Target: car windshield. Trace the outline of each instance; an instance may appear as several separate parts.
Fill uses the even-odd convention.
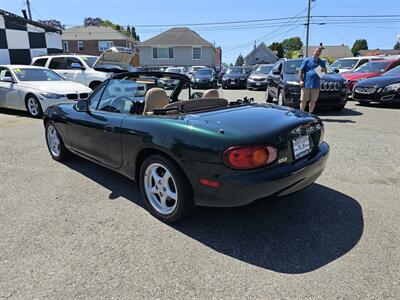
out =
[[[361,66],[354,71],[356,73],[365,73],[380,72],[384,72],[390,63],[391,62],[383,62],[373,61],[375,62],[370,62]]]
[[[331,65],[332,68],[345,69],[349,70],[353,69],[359,60],[355,59],[341,59],[337,60],[333,63]]]
[[[30,68],[13,68],[13,70],[16,76],[19,81],[61,81],[64,79],[58,75],[54,72],[48,69]]]
[[[298,74],[298,72],[302,64],[303,60],[289,60],[284,63],[284,73],[287,74]],[[326,65],[327,73],[327,74],[331,74],[334,73],[332,68],[331,67],[331,66]]]
[[[273,66],[259,66],[255,71],[258,73],[268,74],[272,69]]]
[[[212,75],[213,71],[212,73],[212,70],[208,69],[201,69],[197,71],[196,74],[197,75]]]
[[[386,76],[400,76],[400,66],[397,67],[384,73],[383,75]]]
[[[229,68],[226,73],[229,74],[245,74],[245,69],[241,68]]]
[[[181,73],[181,69],[177,68],[168,68],[167,67],[166,72],[177,73]]]
[[[94,56],[83,56],[81,57],[90,68],[92,68],[94,64],[98,57]]]

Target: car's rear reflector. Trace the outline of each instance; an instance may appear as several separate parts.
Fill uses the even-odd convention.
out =
[[[231,147],[224,151],[224,162],[230,167],[236,169],[252,169],[262,167],[268,165],[272,163],[277,159],[278,155],[276,147],[271,145],[256,145],[254,146],[237,146]]]
[[[220,187],[220,183],[219,182],[206,179],[201,179],[199,180],[202,185],[215,188],[219,188]]]

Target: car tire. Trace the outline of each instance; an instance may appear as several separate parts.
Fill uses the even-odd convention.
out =
[[[140,189],[147,208],[150,213],[161,221],[168,223],[172,223],[180,221],[192,212],[195,207],[193,199],[193,195],[190,183],[185,175],[176,164],[165,157],[160,155],[152,155],[145,159],[140,168]]]
[[[266,94],[265,99],[267,103],[271,103],[273,102],[273,98],[270,94],[268,85],[266,89]]]
[[[60,135],[57,130],[53,123],[49,121],[49,122],[46,123],[45,128],[45,133],[46,143],[51,156],[54,160],[58,161],[62,161],[68,158],[71,154],[71,152],[66,148],[61,136]]]
[[[345,105],[339,105],[341,106],[337,106],[333,107],[333,110],[336,111],[342,111],[344,109]]]
[[[26,95],[25,104],[26,108],[29,115],[30,116],[34,118],[42,118],[43,114],[43,111],[40,103],[37,97],[31,94],[27,96]]]
[[[278,92],[278,97],[277,102],[278,100],[278,105],[285,106],[285,97],[284,92],[281,88]]]

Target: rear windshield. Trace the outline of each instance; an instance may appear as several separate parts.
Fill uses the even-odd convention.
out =
[[[384,62],[374,61],[365,64],[356,69],[354,72],[361,73],[382,72],[384,72],[388,66],[389,66],[390,62]]]

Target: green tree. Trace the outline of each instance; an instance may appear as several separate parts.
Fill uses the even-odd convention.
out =
[[[351,50],[354,56],[355,55],[361,50],[368,50],[368,46],[367,41],[366,39],[357,39],[353,45],[351,49]]]
[[[282,43],[277,42],[273,42],[268,48],[272,50],[273,52],[274,50],[276,54],[279,58],[283,58],[284,56],[283,48]]]
[[[231,63],[230,62],[229,67],[232,67],[233,65],[233,63]]]
[[[244,63],[244,59],[241,53],[240,53],[237,59],[236,58],[235,66],[242,66]]]
[[[286,58],[291,59],[299,58],[300,54],[300,50],[288,50],[285,55]]]
[[[301,50],[303,44],[300,38],[301,37],[291,37],[293,38],[289,38],[282,41],[282,45],[284,53],[285,53],[288,51]]]
[[[400,50],[400,42],[397,42],[394,46],[394,50]]]

